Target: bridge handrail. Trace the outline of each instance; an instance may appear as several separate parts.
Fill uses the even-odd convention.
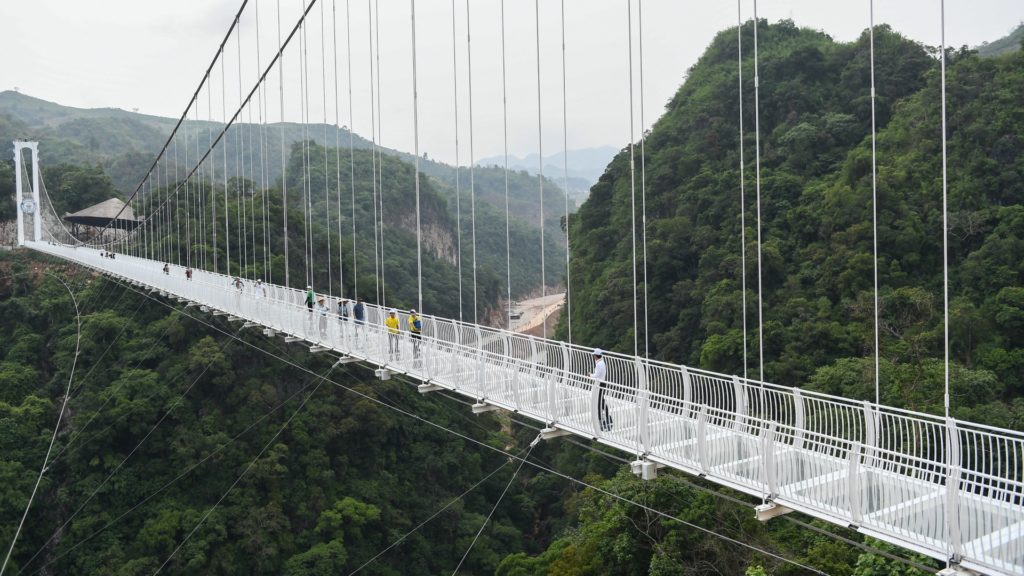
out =
[[[735,408],[742,406],[745,410],[764,409],[767,397],[777,396],[771,410],[760,416],[743,413],[749,424],[763,429],[771,425],[791,427],[805,434],[814,434],[837,441],[856,441],[867,443],[868,418],[876,418],[875,427],[881,429],[883,422],[890,421],[889,429],[898,428],[901,421],[922,431],[910,445],[897,433],[886,446],[876,437],[870,447],[921,462],[938,463],[919,453],[937,450],[936,445],[923,442],[926,438],[941,439],[948,424],[954,426],[963,444],[963,435],[975,435],[1006,444],[1020,445],[1013,453],[1024,453],[1024,432],[950,418],[948,422],[941,416],[850,399],[819,392],[785,386],[652,359],[636,358],[618,352],[604,352],[605,361],[608,366],[608,386],[618,394],[636,394],[639,389],[638,370],[648,374],[664,371],[675,377],[710,379],[696,395],[716,401],[690,402],[691,406],[706,406],[711,410],[738,417]],[[519,359],[540,369],[559,369],[576,382],[590,383],[589,368],[580,370],[590,358],[593,348],[537,337],[531,337],[499,328],[479,326],[466,322],[424,314],[420,311],[424,324],[450,324],[466,334],[502,339],[528,347],[532,344],[544,350],[543,358],[558,359],[563,348],[580,363],[570,362],[570,366],[558,366]],[[282,297],[268,295],[269,299],[279,301],[300,312],[304,312],[304,290],[266,283],[267,290],[279,293]],[[234,276],[197,269],[192,281],[226,293],[234,291],[230,284]],[[365,326],[377,334],[385,332],[378,326],[386,314],[387,307],[364,302],[367,311]],[[645,394],[654,401],[664,403],[679,402],[682,398],[646,389]],[[154,261],[122,255],[128,264],[150,273]],[[969,469],[975,474],[985,474],[984,459],[960,458],[962,467],[967,459],[977,467]],[[798,400],[804,413],[804,428],[795,427],[795,407]],[[444,342],[475,354],[478,348],[457,342]],[[1000,477],[1003,481],[1019,482],[1024,477],[1024,471],[1017,470],[1015,479]],[[400,328],[406,330],[407,313],[400,310]],[[342,296],[331,296],[330,315],[338,317],[332,307]],[[245,279],[246,296],[252,297],[252,282]],[[860,438],[842,438],[843,432],[855,431]],[[827,427],[828,432],[817,431],[815,424]],[[443,342],[425,334],[426,341]],[[750,399],[757,399],[761,405],[751,405]],[[725,410],[723,406],[732,404],[734,411]],[[865,417],[865,410],[874,411],[874,415]],[[813,412],[816,418],[807,419],[808,412]],[[904,445],[902,449],[892,444],[897,443]]]

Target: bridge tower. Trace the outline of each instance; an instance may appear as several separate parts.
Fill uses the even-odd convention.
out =
[[[42,239],[42,226],[40,210],[38,142],[16,141],[14,143],[14,152],[16,183],[17,223],[17,238],[19,246],[24,246],[25,240],[25,216],[30,215],[33,219],[33,234],[32,239],[37,242]],[[32,183],[32,198],[23,198],[22,173],[22,163],[23,153],[26,149],[31,151],[32,161],[31,179]]]

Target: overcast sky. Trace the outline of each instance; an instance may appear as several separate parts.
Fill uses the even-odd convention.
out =
[[[241,0],[89,0],[1,0],[0,33],[5,52],[0,61],[0,90],[17,88],[26,94],[76,107],[115,107],[163,116],[180,116],[239,6]],[[352,125],[359,134],[371,137],[369,3],[380,3],[380,133],[383,145],[413,151],[410,0],[324,0],[311,11],[306,37],[309,113],[311,121],[349,125],[346,7],[350,8],[353,107]],[[565,0],[567,136],[569,149],[603,145],[624,146],[630,136],[627,0]],[[540,69],[542,142],[538,137],[537,48],[534,1],[505,0],[508,95],[508,137],[510,154],[524,155],[542,148],[546,155],[563,149],[563,136],[560,0],[540,0]],[[455,97],[458,93],[459,161],[467,164],[470,152],[466,0],[455,0],[455,60],[453,64],[452,0],[416,0],[421,151],[451,163],[455,157]],[[650,126],[683,80],[685,74],[717,32],[737,23],[737,4],[733,1],[643,0],[643,84],[644,124]],[[473,144],[475,158],[503,153],[500,0],[469,0],[472,46]],[[277,0],[250,0],[241,25],[241,49],[233,36],[226,55],[224,80],[217,65],[210,92],[202,96],[199,117],[223,118],[223,107],[231,115],[239,103],[239,63],[242,69],[241,85],[247,93],[277,47]],[[773,21],[786,17],[845,41],[855,39],[869,24],[869,0],[761,0],[758,15]],[[1002,37],[1024,19],[1024,0],[946,0],[947,45],[975,45]],[[875,0],[876,23],[887,23],[911,38],[933,46],[940,43],[939,0]],[[284,119],[297,122],[302,114],[298,39],[288,49],[284,62]],[[633,0],[635,133],[640,131],[638,2]],[[287,35],[307,0],[280,0],[282,34]],[[267,87],[268,121],[281,119],[277,69]],[[743,19],[752,17],[753,1],[742,0]],[[258,105],[242,115],[259,120]]]

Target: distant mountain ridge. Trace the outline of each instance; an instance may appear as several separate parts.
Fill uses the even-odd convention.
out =
[[[1008,35],[992,42],[987,42],[982,44],[976,48],[980,56],[987,57],[997,56],[1021,50],[1024,43],[1024,23],[1021,23]]]
[[[566,153],[562,152],[544,156],[543,167],[545,176],[558,182],[562,181],[567,170],[569,182],[570,197],[580,201],[584,200],[589,192],[589,188],[599,179],[612,159],[620,151],[611,145],[568,150],[568,162],[566,162]],[[523,170],[533,175],[537,175],[539,171],[539,154],[531,153],[523,157],[510,155],[508,159],[509,170]],[[504,166],[505,160],[504,156],[494,156],[478,159],[477,166]]]

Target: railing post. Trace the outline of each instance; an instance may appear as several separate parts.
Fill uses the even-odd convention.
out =
[[[558,408],[558,398],[560,394],[560,390],[568,385],[570,374],[569,365],[571,357],[568,344],[564,342],[559,342],[563,360],[561,374],[561,382],[559,383],[557,378],[552,377],[550,381],[548,397],[548,419],[549,423],[555,422]]]
[[[862,406],[864,433],[865,461],[870,463],[873,459],[875,450],[877,446],[877,417],[876,408],[871,402],[864,400]]]
[[[647,372],[647,363],[636,356],[634,362],[637,380],[638,431],[638,442],[642,453],[649,453],[649,429],[648,425],[649,405],[649,396]]]
[[[862,521],[862,511],[861,492],[860,471],[861,443],[858,441],[853,441],[848,453],[848,464],[847,487],[848,498],[852,523],[860,525]]]
[[[706,405],[701,405],[698,410],[697,423],[697,431],[696,438],[698,462],[703,473],[707,474],[709,470],[709,466],[707,448],[707,425],[708,417]]]
[[[688,418],[690,415],[692,403],[692,385],[690,372],[686,366],[681,366],[682,389],[683,415]]]
[[[762,462],[765,481],[768,487],[769,496],[773,498],[778,495],[778,489],[775,465],[775,448],[776,422],[771,421],[767,427],[761,430],[761,442]]]
[[[799,388],[793,388],[794,418],[794,426],[793,445],[794,449],[799,450],[803,448],[804,439],[806,427],[805,420],[805,411],[804,404],[801,392]]]
[[[733,429],[739,432],[745,423],[748,412],[748,403],[744,385],[741,381],[739,376],[733,376],[732,379],[734,386],[735,407],[734,422]]]
[[[485,368],[482,335],[479,325],[474,325],[476,336],[476,374],[475,385],[472,386],[472,390],[476,393],[482,388],[484,387],[484,378],[486,373]]]
[[[951,555],[956,561],[963,557],[963,548],[962,537],[960,528],[959,499],[961,472],[961,460],[959,434],[955,419],[949,417],[945,418],[946,448],[945,516]]]

